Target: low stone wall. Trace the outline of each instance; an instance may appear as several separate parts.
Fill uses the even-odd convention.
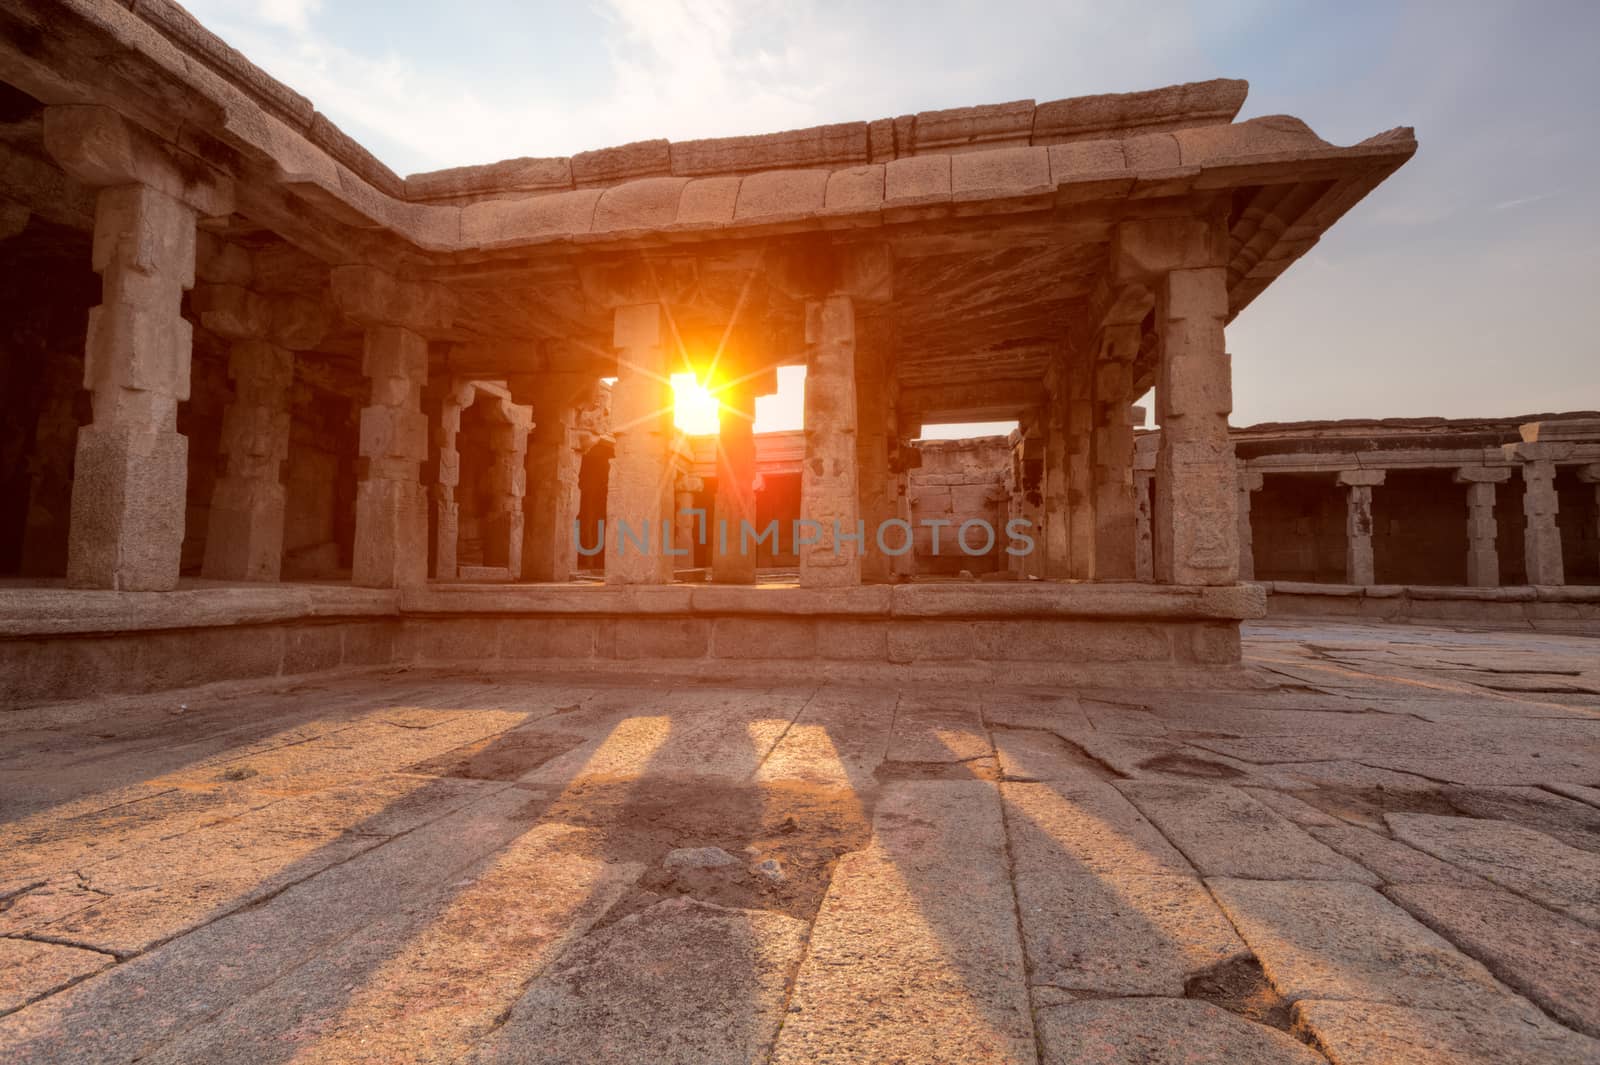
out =
[[[111,593],[26,589],[0,591],[0,707],[103,694],[149,692],[225,680],[298,676],[342,668],[406,664],[509,670],[604,670],[659,675],[978,684],[1210,686],[1242,684],[1238,623],[1265,612],[1259,587],[1165,588],[1148,585],[901,585],[822,592],[794,588],[453,585],[376,592],[331,586],[214,587],[163,593]]]
[[[1345,585],[1279,581],[1261,583],[1268,592],[1267,606],[1269,619],[1306,617],[1359,618],[1388,621],[1446,622],[1505,627],[1509,625],[1558,630],[1600,631],[1600,586],[1522,586],[1486,588],[1451,586],[1385,585]]]

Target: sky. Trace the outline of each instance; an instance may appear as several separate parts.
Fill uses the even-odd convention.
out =
[[[553,156],[654,137],[677,139],[757,133],[971,104],[1125,91],[1222,76],[1247,78],[1252,89],[1240,117],[1292,113],[1334,144],[1349,144],[1400,124],[1417,128],[1419,154],[1351,212],[1231,324],[1236,424],[1316,418],[1515,415],[1600,407],[1600,333],[1586,320],[1600,290],[1600,201],[1593,192],[1599,170],[1600,3],[1312,3],[1230,0],[1206,4],[1072,0],[870,3],[811,0],[597,0],[547,4],[502,0],[405,5],[365,0],[186,0],[198,18],[269,72],[311,98],[320,109],[401,174],[521,156]],[[797,386],[791,376],[758,429],[795,419]]]

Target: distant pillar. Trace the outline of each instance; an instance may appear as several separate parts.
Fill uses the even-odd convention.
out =
[[[1594,463],[1578,468],[1577,473],[1580,482],[1591,485],[1595,498],[1591,511],[1591,517],[1596,535],[1596,540],[1600,540],[1600,463]]]
[[[446,328],[453,319],[453,303],[449,292],[435,284],[404,281],[369,266],[344,266],[331,271],[331,288],[336,307],[364,328],[362,371],[370,381],[370,404],[360,412],[359,451],[365,469],[357,486],[353,581],[357,586],[394,587],[426,581],[428,560],[427,492],[420,482],[421,465],[428,455],[428,421],[420,406],[428,377],[428,343],[424,331]]]
[[[880,550],[876,542],[876,534],[882,523],[895,516],[894,492],[889,465],[890,404],[886,354],[879,343],[858,351],[855,366],[858,425],[856,438],[860,516],[866,527],[865,543],[861,547],[861,580],[871,583],[887,583],[892,577],[892,557]]]
[[[454,580],[459,576],[459,540],[460,506],[456,493],[460,483],[459,433],[463,408],[471,403],[470,385],[465,397],[454,395],[447,397],[441,408],[439,428],[439,446],[437,454],[437,474],[432,490],[434,505],[434,566],[432,576],[437,579]]]
[[[175,162],[164,146],[108,109],[95,106],[55,106],[45,110],[43,135],[46,149],[71,176],[98,190],[92,252],[92,268],[102,276],[102,302],[89,311],[83,384],[91,394],[94,421],[77,432],[66,582],[70,587],[168,591],[178,584],[185,523],[188,440],[176,431],[177,404],[189,398],[192,330],[181,314],[182,294],[195,284],[196,218],[232,211],[232,185],[192,156]]]
[[[799,546],[800,584],[806,587],[842,587],[858,585],[861,579],[861,544],[857,537],[860,517],[857,470],[856,337],[854,300],[838,293],[806,304],[807,375],[805,385],[805,457],[802,471],[801,518],[815,522],[816,542]]]
[[[1022,428],[1022,438],[1018,445],[1017,475],[1019,479],[1020,505],[1018,516],[1028,523],[1028,534],[1034,541],[1034,549],[1026,555],[1011,556],[1018,575],[1024,578],[1042,578],[1045,545],[1043,541],[1044,505],[1045,447],[1037,422],[1025,422]]]
[[[614,312],[614,345],[617,350],[618,376],[612,391],[612,421],[616,447],[609,474],[606,520],[605,580],[612,584],[665,584],[673,581],[673,559],[667,552],[664,523],[671,523],[674,483],[669,459],[672,440],[672,397],[665,346],[668,326],[659,303],[617,307]]]
[[[696,494],[704,491],[704,481],[698,476],[688,473],[680,473],[675,480],[674,525],[674,550],[688,552],[681,556],[674,556],[675,565],[685,568],[693,568],[697,565],[695,556],[703,517],[694,514]]]
[[[1497,523],[1495,514],[1496,484],[1506,482],[1512,473],[1509,467],[1477,467],[1458,468],[1452,477],[1456,483],[1465,485],[1467,500],[1467,584],[1477,587],[1494,587],[1500,584],[1497,544]]]
[[[1240,468],[1238,475],[1237,519],[1239,543],[1239,578],[1244,581],[1253,581],[1255,577],[1253,558],[1253,531],[1251,523],[1252,494],[1264,486],[1264,477],[1261,472]]]
[[[1555,463],[1551,458],[1535,457],[1535,450],[1546,445],[1527,444],[1520,446],[1524,456],[1522,467],[1524,485],[1523,508],[1526,523],[1524,537],[1525,564],[1528,584],[1555,586],[1565,584],[1561,538],[1557,520],[1559,501],[1554,483]]]
[[[1136,580],[1143,582],[1154,581],[1154,555],[1152,509],[1152,487],[1153,475],[1147,472],[1135,472],[1136,547],[1135,551],[1136,569]]]
[[[530,406],[533,425],[528,437],[524,463],[523,529],[520,580],[535,582],[564,582],[573,578],[577,560],[573,531],[581,502],[579,481],[582,458],[574,437],[578,409],[597,385],[593,376],[573,373],[550,373],[509,379],[516,402]]]
[[[1383,484],[1386,476],[1386,470],[1348,470],[1338,473],[1338,484],[1347,488],[1347,524],[1346,583],[1354,585],[1370,585],[1376,583],[1372,541],[1372,487]]]
[[[756,549],[742,550],[740,534],[745,521],[754,529],[756,522],[756,451],[753,430],[756,397],[753,389],[742,382],[726,387],[718,396],[722,408],[716,452],[716,490],[712,528],[708,532],[711,543],[711,578],[716,583],[751,584],[756,580]]]
[[[280,577],[287,492],[282,482],[282,468],[288,452],[290,428],[289,393],[294,374],[294,357],[291,351],[262,340],[243,340],[232,343],[228,368],[236,393],[224,413],[220,449],[227,457],[226,472],[214,486],[201,574],[214,580],[275,581]]]
[[[1093,492],[1091,514],[1094,524],[1093,571],[1091,575],[1096,580],[1125,581],[1136,578],[1135,539],[1136,520],[1133,486],[1134,427],[1132,417],[1132,366],[1140,344],[1141,333],[1138,325],[1104,326],[1100,336],[1100,355],[1093,372]]]
[[[1071,541],[1069,488],[1070,484],[1069,463],[1069,400],[1064,373],[1047,392],[1044,413],[1043,544],[1044,555],[1043,574],[1050,578],[1067,578],[1071,576]]]

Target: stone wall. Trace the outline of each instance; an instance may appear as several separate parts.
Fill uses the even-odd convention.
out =
[[[1005,569],[1005,525],[1010,511],[1007,488],[1010,448],[1007,439],[999,436],[946,441],[920,441],[915,444],[923,464],[910,472],[908,489],[914,530],[916,569],[918,574],[955,575],[965,570],[975,575]],[[995,532],[994,544],[979,555],[968,555],[956,541],[960,527],[967,521],[983,521]],[[974,528],[966,540],[974,551],[985,545],[986,536]],[[950,525],[938,527],[938,552],[934,551],[934,529],[921,524],[925,521],[948,521]]]

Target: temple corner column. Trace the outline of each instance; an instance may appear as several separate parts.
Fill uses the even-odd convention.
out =
[[[805,384],[805,457],[802,470],[801,516],[815,523],[813,542],[798,544],[801,586],[818,588],[851,587],[862,583],[861,541],[856,538],[861,527],[857,463],[856,340],[855,302],[849,294],[835,293],[805,303],[805,337],[807,348],[807,372]]]
[[[1376,583],[1375,567],[1372,543],[1372,488],[1384,483],[1387,471],[1358,469],[1339,471],[1336,482],[1347,489],[1346,554],[1346,583],[1353,585],[1371,585]]]
[[[617,378],[612,390],[612,421],[616,446],[609,476],[606,512],[605,580],[609,584],[671,584],[674,568],[665,533],[674,503],[670,451],[672,440],[672,398],[666,351],[669,326],[660,303],[615,306],[613,313],[613,343],[617,353]]]
[[[166,591],[178,584],[185,525],[188,441],[176,428],[177,406],[189,397],[192,327],[181,315],[183,292],[195,285],[196,225],[201,218],[229,214],[233,203],[231,182],[186,155],[180,164],[169,146],[107,108],[89,105],[61,105],[44,110],[44,139],[47,152],[75,179],[97,190],[91,266],[102,278],[102,302],[89,312],[83,385],[91,394],[94,420],[77,431],[66,582],[76,588]]]
[[[1259,471],[1249,469],[1241,464],[1238,474],[1237,518],[1239,543],[1239,576],[1241,581],[1255,581],[1253,550],[1253,529],[1251,524],[1252,494],[1261,490],[1264,484],[1264,475]]]
[[[1453,481],[1466,487],[1468,549],[1466,561],[1467,584],[1476,587],[1495,587],[1500,585],[1500,574],[1497,541],[1498,527],[1495,513],[1496,485],[1508,481],[1512,472],[1510,467],[1470,466],[1454,470]]]

